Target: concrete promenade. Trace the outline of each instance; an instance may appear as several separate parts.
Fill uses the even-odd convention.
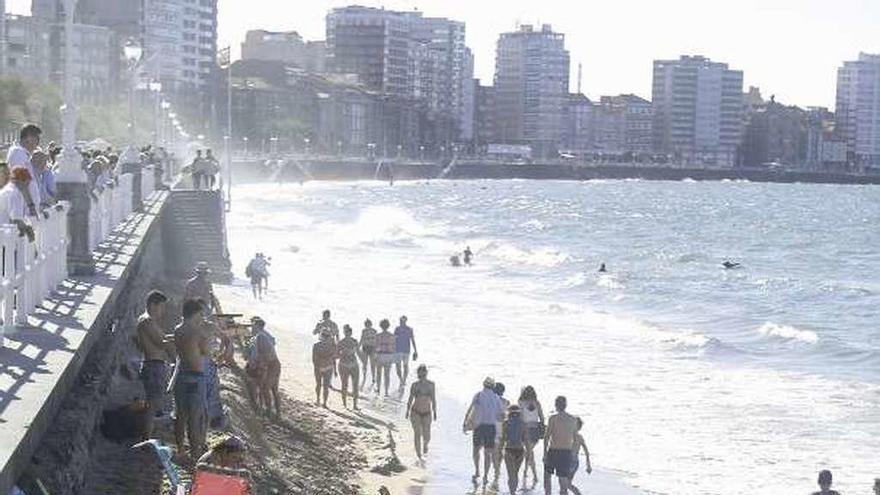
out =
[[[159,230],[161,213],[167,193],[159,190],[146,199],[143,211],[130,214],[94,251],[97,271],[95,275],[70,277],[30,316],[28,324],[7,335],[5,346],[0,349],[0,493],[9,493],[11,487],[31,462],[46,432],[64,425],[53,424],[67,394],[77,383],[92,378],[81,371],[91,350],[104,335],[115,332],[119,321],[129,319],[131,310],[117,303],[126,290],[129,279],[134,277],[140,269],[142,251],[146,249],[145,241]],[[92,431],[83,431],[81,435],[90,435]]]

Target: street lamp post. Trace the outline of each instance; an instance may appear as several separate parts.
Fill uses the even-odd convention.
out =
[[[129,93],[129,133],[130,145],[134,146],[136,141],[135,126],[134,97],[136,86],[137,70],[139,62],[143,54],[143,48],[133,39],[128,39],[123,47],[123,53],[126,60],[128,61],[131,74]]]
[[[161,95],[162,85],[160,81],[153,79],[148,85],[149,90],[153,96],[154,100],[153,118],[154,122],[154,145],[158,147],[160,140],[160,120],[159,115],[161,104]]]

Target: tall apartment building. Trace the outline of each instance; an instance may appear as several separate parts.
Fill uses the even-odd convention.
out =
[[[537,31],[530,25],[522,25],[518,31],[501,34],[497,44],[496,66],[494,83],[496,95],[495,116],[497,136],[501,142],[531,145],[538,156],[548,156],[553,154],[561,147],[564,130],[564,114],[568,96],[570,57],[564,45],[564,35],[553,31],[551,25],[544,25]]]
[[[654,146],[656,151],[669,154],[686,163],[731,166],[737,164],[737,151],[743,131],[743,72],[729,69],[727,64],[714,62],[702,56],[683,56],[676,60],[655,60],[653,71],[653,122]]]
[[[45,82],[49,77],[50,72],[49,57],[49,26],[31,16],[7,15],[4,20],[5,36],[0,42],[4,47],[4,54],[3,75],[15,75],[27,80]]]
[[[465,126],[461,122],[465,114],[465,84],[472,79],[472,73],[468,73],[468,65],[464,23],[448,19],[423,17],[421,12],[399,12],[369,7],[351,6],[333,9],[326,17],[326,30],[327,70],[334,73],[355,74],[367,88],[398,97],[417,99],[425,103],[441,118],[452,118],[459,130]]]
[[[873,167],[880,166],[880,54],[860,53],[858,60],[844,62],[843,66],[838,69],[836,106],[837,132],[847,143],[849,161],[862,167],[869,166]]]
[[[566,151],[575,153],[593,150],[594,144],[594,105],[586,96],[581,93],[573,93],[568,96],[565,110],[563,142],[563,146]]]
[[[474,142],[477,148],[481,150],[485,146],[496,141],[495,118],[495,88],[492,86],[487,86],[481,85],[479,79],[474,79],[475,92],[474,103]]]

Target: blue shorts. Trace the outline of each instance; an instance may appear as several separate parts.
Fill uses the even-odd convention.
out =
[[[565,449],[549,449],[544,458],[544,468],[545,476],[553,475],[555,473],[557,477],[566,478],[571,478],[573,473],[571,471],[573,464],[573,454],[571,450]]]
[[[494,449],[495,445],[496,429],[495,424],[489,425],[484,424],[477,426],[473,433],[473,445],[477,448],[484,447],[482,448]]]

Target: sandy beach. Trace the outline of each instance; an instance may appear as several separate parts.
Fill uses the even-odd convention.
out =
[[[296,332],[282,321],[269,321],[268,328],[277,341],[277,352],[282,363],[281,390],[286,397],[283,401],[281,423],[297,427],[297,421],[290,418],[292,413],[300,420],[319,423],[326,436],[317,436],[312,439],[316,444],[313,457],[319,457],[323,450],[347,443],[348,448],[338,453],[348,457],[327,459],[331,464],[321,466],[332,472],[334,464],[339,464],[339,478],[352,477],[346,481],[356,490],[348,493],[376,494],[381,486],[387,487],[392,495],[407,494],[420,494],[428,480],[425,469],[419,465],[412,446],[411,430],[402,415],[392,415],[398,408],[383,407],[384,401],[375,399],[369,391],[359,404],[361,410],[357,412],[344,408],[339,392],[331,392],[327,410],[314,405],[314,380],[311,362],[311,342],[300,339],[301,332]],[[265,315],[268,309],[253,301],[248,288],[237,284],[233,286],[215,286],[215,291],[226,312],[244,314],[248,317],[258,314]],[[303,477],[302,458],[291,464],[286,458],[270,459],[272,454],[283,454],[285,445],[276,445],[259,454],[276,468],[275,475],[299,478]],[[252,415],[234,411],[246,405],[236,401],[232,401],[233,423],[247,423],[239,418]],[[265,437],[273,438],[273,420],[258,418],[267,427]],[[225,389],[238,381],[226,374],[221,376]],[[322,486],[305,486],[305,493],[324,493]],[[272,486],[258,487],[259,493],[286,493],[274,490]],[[257,424],[240,425],[252,430],[248,436],[255,437]],[[348,469],[353,466],[357,468],[353,473]]]

